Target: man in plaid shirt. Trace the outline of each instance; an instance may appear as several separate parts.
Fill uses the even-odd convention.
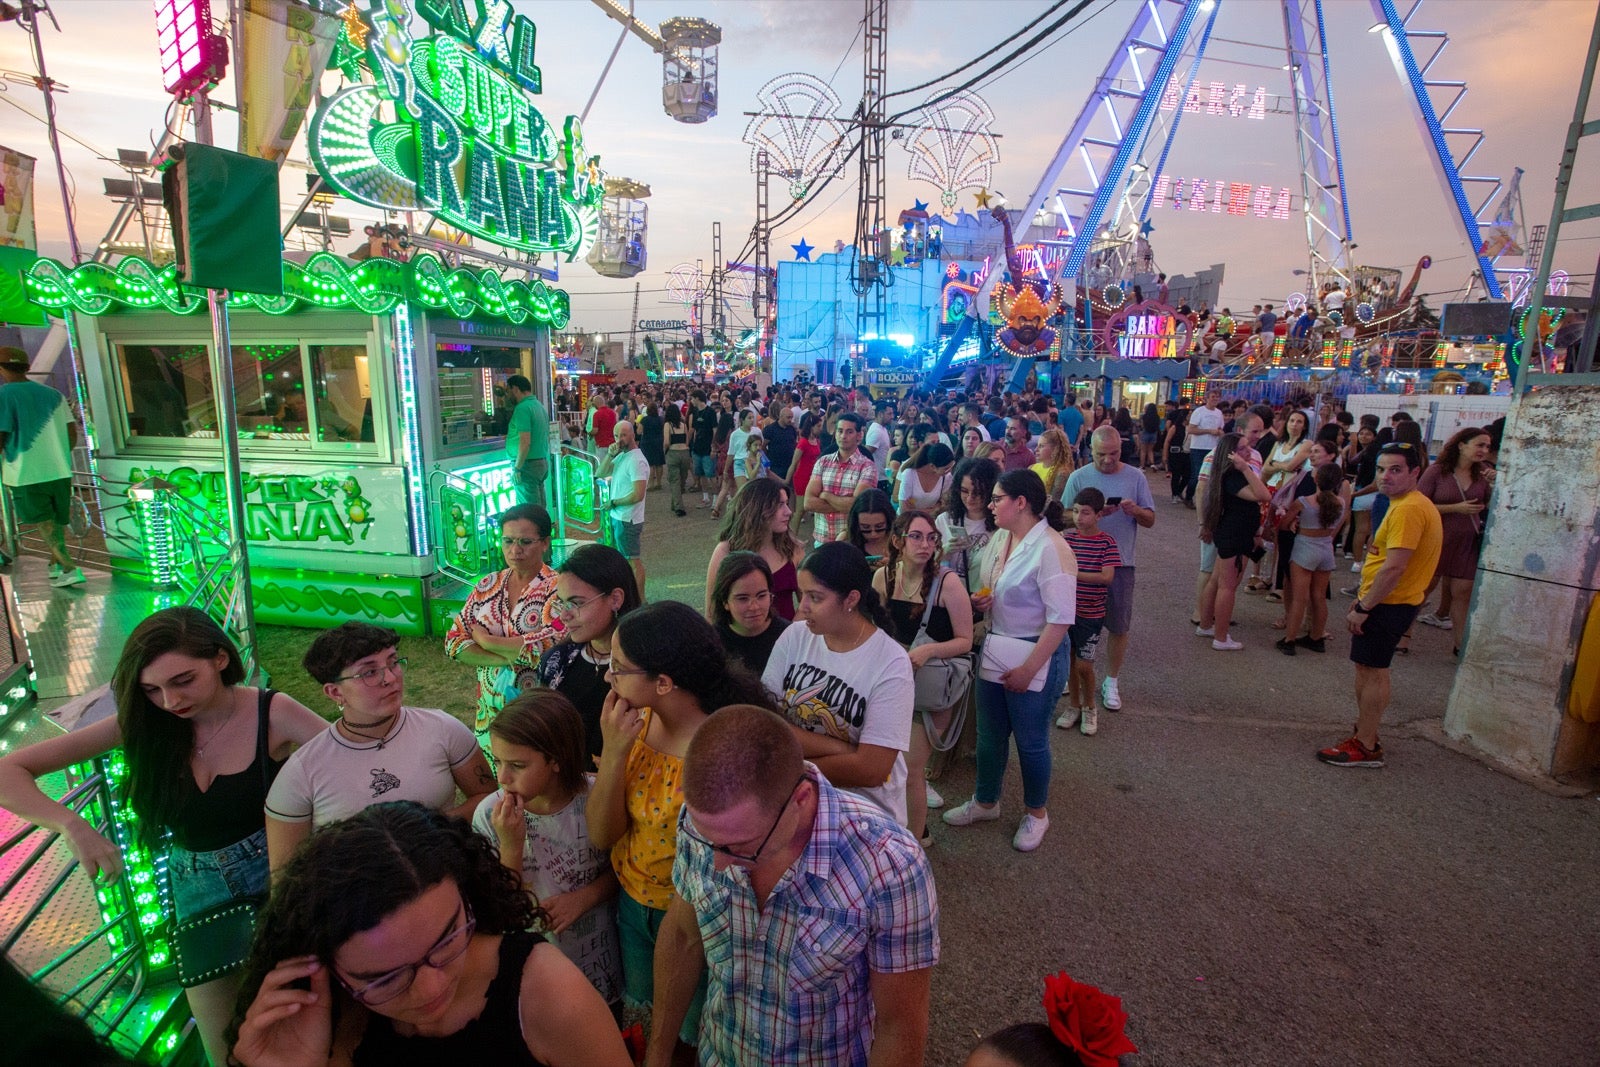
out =
[[[846,528],[849,511],[855,498],[868,489],[876,487],[878,475],[874,462],[859,451],[864,420],[854,413],[846,412],[838,417],[835,433],[838,451],[822,456],[817,462],[804,495],[804,510],[815,514],[815,542],[819,544],[839,539]]]
[[[680,818],[673,878],[676,892],[657,938],[652,1037],[645,1063],[659,1067],[670,1064],[676,1035],[703,968],[709,971],[709,988],[699,1036],[699,1062],[706,1067],[874,1065],[878,1067],[919,1067],[925,1060],[931,969],[938,960],[937,902],[931,869],[916,839],[870,802],[833,788],[803,757],[794,733],[773,713],[746,704],[720,709],[699,727],[687,751],[682,779],[686,805]]]

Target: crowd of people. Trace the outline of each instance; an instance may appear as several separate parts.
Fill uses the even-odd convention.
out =
[[[522,502],[498,516],[505,566],[476,583],[445,638],[445,654],[474,670],[475,723],[405,703],[406,659],[392,630],[353,621],[317,636],[303,662],[337,714],[332,723],[285,695],[245,687],[237,649],[203,612],[169,607],[134,630],[115,675],[116,717],[0,759],[0,804],[63,835],[91,876],[119,871],[120,850],[35,785],[36,778],[119,746],[127,752],[130,803],[151,845],[170,834],[172,894],[179,927],[229,904],[262,905],[250,950],[188,992],[208,1055],[249,1065],[368,1063],[501,1053],[519,1063],[922,1063],[939,941],[930,811],[953,831],[1000,819],[1002,785],[1014,743],[1024,795],[1012,847],[1031,853],[1048,837],[1053,726],[1095,736],[1101,709],[1117,713],[1133,624],[1138,538],[1158,521],[1147,469],[1169,468],[1173,502],[1195,507],[1200,561],[1193,625],[1221,653],[1243,648],[1230,629],[1241,588],[1281,600],[1279,652],[1325,652],[1341,554],[1359,575],[1346,616],[1360,718],[1350,738],[1317,754],[1337,767],[1383,766],[1378,730],[1389,696],[1389,667],[1416,621],[1462,629],[1497,448],[1496,429],[1462,429],[1430,464],[1416,422],[1397,416],[1386,428],[1297,396],[1281,407],[1204,401],[1133,414],[1040,394],[874,399],[837,388],[695,389],[649,385],[596,395],[584,428],[610,482],[611,536],[551,564],[552,523],[530,452],[545,423],[513,412]],[[696,603],[646,598],[641,532],[652,486],[680,518],[695,494],[720,522]],[[997,1034],[972,1053],[971,1064],[1075,1063],[1074,1043],[1052,1021]],[[973,795],[948,807],[927,776],[934,755],[955,748],[973,719],[978,773]]]

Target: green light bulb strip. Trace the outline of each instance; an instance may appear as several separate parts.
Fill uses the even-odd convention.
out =
[[[570,320],[570,298],[564,290],[551,288],[542,281],[503,280],[492,269],[448,268],[433,253],[419,253],[406,263],[378,258],[351,265],[332,253],[319,252],[302,265],[286,260],[283,264],[283,296],[234,293],[229,300],[230,308],[282,315],[310,307],[385,315],[410,298],[430,309],[447,311],[456,318],[484,317],[519,325],[530,323],[563,330]],[[51,259],[37,259],[23,276],[30,302],[59,316],[68,308],[93,316],[125,310],[161,310],[180,315],[195,314],[206,306],[198,291],[179,286],[174,264],[159,269],[143,259],[127,256],[114,267],[92,262],[70,269]]]

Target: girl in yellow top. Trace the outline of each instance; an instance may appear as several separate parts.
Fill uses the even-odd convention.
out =
[[[1040,436],[1036,454],[1036,462],[1029,468],[1039,475],[1045,486],[1048,500],[1060,500],[1067,479],[1074,469],[1072,456],[1065,433],[1060,427],[1051,426]]]
[[[607,849],[622,890],[618,906],[618,927],[622,952],[625,1010],[641,1015],[653,1001],[653,957],[657,933],[673,893],[671,875],[676,849],[676,830],[683,801],[681,778],[684,754],[697,728],[711,712],[732,703],[773,707],[760,680],[727,658],[711,624],[686,603],[662,600],[634,610],[617,623],[607,680],[611,688],[600,717],[603,741],[598,773],[586,804],[590,839],[597,848]],[[704,978],[680,1032],[680,1039],[693,1044],[705,993]]]

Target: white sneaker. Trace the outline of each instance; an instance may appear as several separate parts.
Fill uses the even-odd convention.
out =
[[[964,826],[983,821],[993,821],[999,818],[998,804],[987,806],[979,804],[974,798],[943,813],[942,818],[945,823],[954,826]]]
[[[1047,814],[1043,819],[1026,812],[1012,841],[1014,849],[1024,852],[1030,852],[1038,848],[1049,828],[1049,819]]]
[[[1243,644],[1236,640],[1230,639],[1221,640],[1213,640],[1212,645],[1213,649],[1219,651],[1235,651],[1243,649]]]
[[[1215,633],[1215,627],[1206,627],[1196,626],[1194,635],[1204,637],[1214,637]]]
[[[944,799],[931,784],[925,782],[926,796],[926,804],[929,809],[938,809],[943,807],[945,803]]]
[[[1117,679],[1113,677],[1106,677],[1102,683],[1101,688],[1102,703],[1107,710],[1114,711],[1120,711],[1122,707]]]
[[[1069,706],[1067,710],[1055,719],[1055,724],[1058,728],[1065,729],[1070,729],[1077,724],[1080,718],[1081,711],[1078,707]]]
[[[1453,629],[1453,620],[1447,617],[1441,617],[1435,613],[1428,613],[1419,616],[1417,621],[1425,625],[1447,631]]]
[[[70,571],[63,571],[50,579],[50,586],[57,588],[67,588],[85,584],[86,578],[81,568],[75,568]]]
[[[1098,714],[1094,706],[1083,708],[1082,716],[1079,725],[1080,733],[1084,736],[1093,736],[1097,732],[1098,722]]]
[[[1362,570],[1362,561],[1357,561],[1352,564],[1350,569],[1352,573],[1360,573]]]

